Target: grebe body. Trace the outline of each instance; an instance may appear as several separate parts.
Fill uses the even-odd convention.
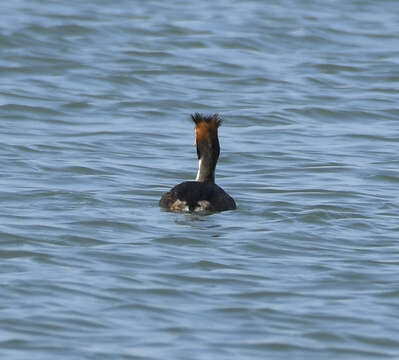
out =
[[[191,116],[195,124],[197,154],[199,162],[199,166],[197,176],[195,181],[186,181],[179,184],[163,195],[159,202],[159,206],[174,211],[192,212],[211,211],[223,211],[236,209],[236,205],[234,199],[230,196],[219,186],[215,184],[215,170],[220,151],[220,149],[217,130],[221,123],[221,118],[217,115],[205,116],[198,113]]]

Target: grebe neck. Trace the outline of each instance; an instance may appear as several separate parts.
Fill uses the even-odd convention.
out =
[[[220,151],[219,142],[217,138],[216,138],[211,141],[203,141],[197,144],[197,152],[199,161],[198,170],[196,178],[196,181],[201,182],[215,182],[215,170],[219,155]]]
[[[191,116],[195,124],[196,143],[198,160],[199,160],[199,165],[196,180],[198,182],[215,182],[215,170],[220,151],[218,136],[218,128],[223,120],[216,114],[209,116],[204,116],[198,113],[196,113]]]
[[[210,164],[209,160],[206,158],[200,158],[199,161],[197,175],[195,180],[199,182],[210,182],[214,183],[215,181],[215,172],[216,162],[214,165]]]

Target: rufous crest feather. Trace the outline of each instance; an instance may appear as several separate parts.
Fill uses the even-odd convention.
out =
[[[196,140],[197,144],[204,140],[211,140],[217,137],[217,131],[222,122],[222,118],[218,114],[208,115],[203,115],[199,113],[194,113],[191,117],[195,124]]]

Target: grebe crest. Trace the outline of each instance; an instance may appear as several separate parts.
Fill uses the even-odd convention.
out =
[[[197,155],[199,163],[197,175],[195,181],[187,181],[179,184],[163,195],[159,202],[160,207],[166,208],[173,211],[182,212],[223,211],[236,209],[235,201],[220,187],[215,184],[215,170],[220,152],[220,147],[218,137],[218,129],[222,122],[221,118],[218,114],[208,115],[204,115],[196,113],[190,116],[195,124],[195,128]]]

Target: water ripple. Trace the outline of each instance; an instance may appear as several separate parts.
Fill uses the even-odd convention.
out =
[[[244,2],[142,2],[122,0],[112,5],[104,2],[71,4],[48,1],[1,2],[0,46],[2,55],[0,94],[0,193],[1,285],[0,346],[4,359],[40,358],[225,359],[259,358],[360,359],[396,358],[399,353],[397,312],[398,218],[398,90],[397,8],[391,0],[320,3],[316,1]],[[220,112],[225,119],[219,133],[221,148],[216,177],[218,183],[237,200],[238,210],[205,216],[161,212],[157,204],[160,196],[178,182],[195,178],[198,164],[190,113],[197,111],[207,113]]]

